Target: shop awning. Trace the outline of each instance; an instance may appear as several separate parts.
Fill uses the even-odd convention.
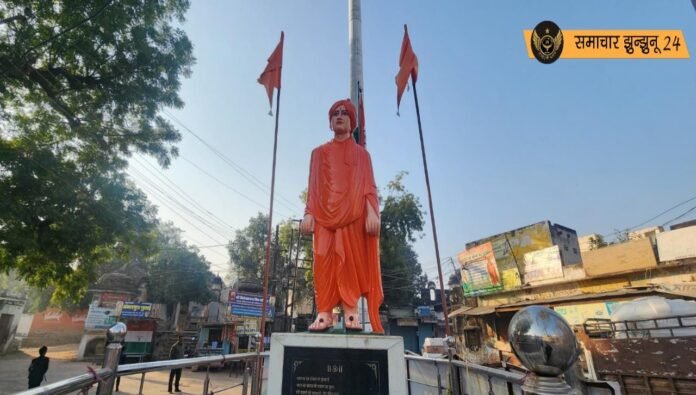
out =
[[[595,300],[609,301],[613,299],[620,299],[655,295],[667,298],[675,298],[694,299],[694,296],[690,296],[689,294],[670,291],[666,291],[658,287],[650,285],[651,286],[627,287],[622,289],[611,291],[591,293],[584,293],[576,295],[559,297],[547,299],[541,299],[525,301],[500,305],[495,308],[495,312],[514,312],[531,305],[552,306],[573,302],[581,302]]]
[[[484,306],[474,307],[464,306],[449,313],[448,316],[449,318],[460,316],[478,316],[491,314],[495,312],[495,307]]]
[[[468,306],[463,306],[453,311],[449,312],[448,317],[451,318],[459,316],[463,316],[465,311],[472,309],[472,307]]]
[[[464,315],[469,316],[479,316],[491,314],[495,312],[495,307],[489,306],[478,306],[480,307],[475,307],[465,312]]]

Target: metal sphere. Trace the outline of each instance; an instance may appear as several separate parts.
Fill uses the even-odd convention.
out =
[[[565,372],[574,362],[578,356],[578,349],[575,336],[569,325],[560,315],[550,308],[539,306],[529,306],[516,313],[510,323],[508,332],[510,343],[515,354],[526,368],[541,376],[558,376]]]
[[[124,340],[127,333],[127,326],[123,323],[119,322],[107,330],[107,339],[109,343],[116,342],[120,342]]]

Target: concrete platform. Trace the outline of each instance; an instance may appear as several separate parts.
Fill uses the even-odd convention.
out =
[[[358,393],[373,394],[407,394],[407,386],[403,339],[397,336],[386,336],[367,334],[276,333],[271,336],[271,344],[268,389],[268,394],[319,394],[323,393],[348,394]]]

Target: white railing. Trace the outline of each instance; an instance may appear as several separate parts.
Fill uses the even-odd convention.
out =
[[[142,395],[145,373],[197,366],[207,366],[236,361],[254,361],[258,358],[269,358],[269,352],[257,353],[251,352],[247,353],[232,354],[149,362],[115,366],[117,373],[113,375],[113,369],[107,367],[95,370],[92,372],[69,378],[44,386],[17,393],[16,395],[48,395],[65,394],[91,387],[95,384],[99,384],[97,395],[111,394],[114,380],[118,376],[141,374],[140,393]],[[244,386],[243,393],[246,394],[250,376],[250,369],[246,368],[244,374],[243,382],[232,386],[216,389],[211,391],[208,387],[209,381],[207,371],[202,394],[219,393],[240,386]],[[105,355],[105,360],[110,360],[109,355]],[[107,348],[107,353],[117,348],[111,349]],[[114,359],[118,361],[118,355]],[[122,351],[119,346],[118,352]]]

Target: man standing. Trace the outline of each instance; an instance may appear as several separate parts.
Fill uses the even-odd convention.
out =
[[[169,355],[169,359],[181,359],[184,357],[184,353],[183,340],[182,336],[177,336],[177,342],[171,347]],[[175,392],[182,392],[179,388],[182,371],[182,368],[176,369],[171,369],[168,383],[168,392],[172,394],[172,382],[174,381],[175,387]]]
[[[47,371],[49,367],[49,358],[45,356],[47,350],[47,346],[42,346],[39,350],[39,357],[32,359],[28,371],[28,389],[34,388],[39,386],[44,379]]]
[[[332,309],[340,304],[343,310],[346,330],[363,330],[357,314],[357,304],[360,297],[365,296],[368,303],[368,310],[373,332],[384,333],[379,317],[379,307],[383,300],[383,295],[379,257],[379,234],[380,226],[378,197],[369,153],[351,138],[352,129],[356,126],[356,111],[350,99],[336,101],[329,110],[330,127],[334,134],[333,140],[314,149],[311,158],[307,204],[300,230],[305,234],[314,233],[313,243],[314,263],[314,283],[318,314],[313,324],[309,326],[309,331],[325,331],[333,326]]]

